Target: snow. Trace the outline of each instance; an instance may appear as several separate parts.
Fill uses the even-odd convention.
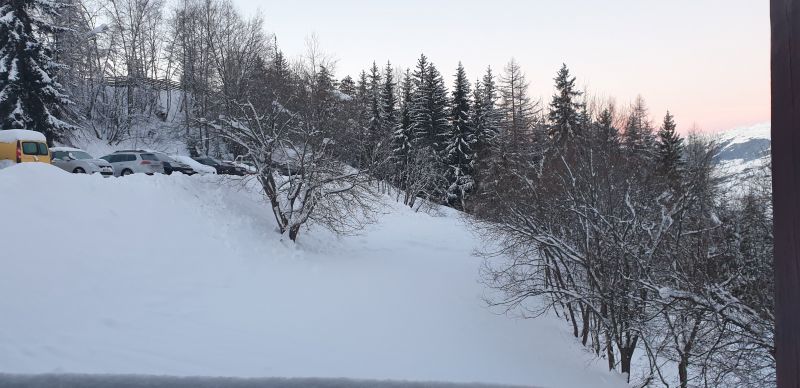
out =
[[[471,256],[478,241],[452,210],[437,216],[414,212],[386,198],[383,218],[360,236],[336,238],[323,230],[303,231],[298,246],[281,239],[254,181],[221,176],[139,175],[116,179],[70,174],[50,165],[31,163],[0,169],[0,213],[8,222],[0,223],[0,239],[4,242],[0,262],[0,309],[3,313],[0,335],[0,373],[69,373],[252,377],[324,377],[517,384],[553,387],[625,387],[620,376],[611,374],[573,339],[565,322],[549,316],[526,320],[514,319],[489,310],[481,300],[487,292],[477,279],[481,261]]]
[[[765,122],[749,126],[739,127],[731,129],[718,133],[721,142],[730,141],[730,144],[737,144],[746,142],[753,139],[771,139],[771,122]]]
[[[68,147],[51,147],[50,150],[53,151],[75,152],[79,151],[84,152],[84,151],[78,148]]]
[[[46,140],[45,136],[39,132],[29,130],[17,129],[11,129],[7,130],[0,130],[0,142],[6,143],[20,141],[34,141],[45,142]]]

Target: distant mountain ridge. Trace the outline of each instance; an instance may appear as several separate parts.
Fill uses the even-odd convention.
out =
[[[770,162],[771,140],[771,126],[769,122],[746,127],[742,127],[720,132],[711,136],[716,141],[720,148],[715,160],[717,167],[717,174],[732,191],[739,188],[738,184],[759,173]]]
[[[740,161],[740,163],[746,163],[761,159],[770,155],[771,137],[771,127],[770,123],[763,123],[752,126],[737,128],[721,132],[717,134],[720,147],[720,151],[717,157],[717,162],[732,161]]]

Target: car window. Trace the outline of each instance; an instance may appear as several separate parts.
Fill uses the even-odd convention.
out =
[[[33,142],[23,142],[22,145],[22,150],[24,154],[29,155],[38,155],[38,147],[37,143]]]
[[[85,152],[81,151],[73,151],[69,152],[69,155],[75,159],[92,159],[91,155]]]
[[[124,155],[120,155],[120,161],[123,162],[128,162],[137,160],[136,155],[130,154],[122,154]]]
[[[54,151],[53,154],[53,159],[63,159],[66,154],[64,151]]]
[[[38,155],[43,156],[49,155],[49,151],[47,145],[44,143],[37,143],[38,153]]]
[[[154,154],[148,154],[142,153],[144,154],[140,154],[142,160],[158,161],[156,160],[158,160]]]

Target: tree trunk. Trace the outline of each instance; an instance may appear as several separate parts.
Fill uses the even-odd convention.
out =
[[[294,225],[290,227],[289,232],[289,237],[291,241],[296,242],[300,229],[301,225]]]
[[[685,355],[681,355],[681,360],[678,365],[679,376],[680,386],[682,388],[688,388],[688,357]]]

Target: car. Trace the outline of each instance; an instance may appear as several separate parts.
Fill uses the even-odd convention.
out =
[[[114,176],[124,176],[136,173],[144,173],[150,175],[157,173],[164,173],[163,163],[152,153],[140,150],[122,150],[102,157],[100,158],[107,161],[114,167]]]
[[[165,154],[160,152],[152,152],[156,157],[159,160],[163,163],[164,171],[165,174],[169,175],[173,172],[178,172],[182,173],[186,175],[192,175],[197,172],[188,165]]]
[[[0,160],[6,160],[10,163],[15,163],[38,162],[51,164],[51,156],[45,137],[42,133],[34,131],[21,129],[8,129],[6,130],[0,130]]]
[[[238,167],[231,163],[221,161],[217,159],[205,156],[200,157],[193,157],[194,160],[202,164],[213,167],[215,168],[218,174],[236,175],[241,176],[245,175],[246,171],[242,168]]]
[[[52,157],[52,164],[66,171],[73,173],[83,173],[90,174],[99,173],[104,176],[114,176],[114,171],[113,167],[108,161],[101,159],[96,159],[86,152],[78,148],[62,147],[51,147]]]
[[[205,165],[198,162],[192,158],[188,156],[178,155],[170,155],[171,158],[187,165],[196,173],[201,175],[210,174],[217,174],[216,168],[209,166]]]

